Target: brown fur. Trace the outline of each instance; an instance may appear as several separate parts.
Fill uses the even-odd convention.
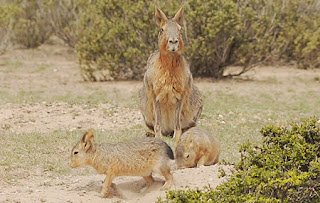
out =
[[[111,194],[107,194],[112,183],[113,178],[117,176],[142,176],[146,181],[148,188],[153,182],[152,173],[155,172],[165,176],[166,181],[162,188],[163,189],[169,189],[173,183],[173,179],[169,163],[173,162],[173,154],[171,148],[166,143],[159,139],[143,137],[144,138],[124,142],[114,143],[109,143],[97,144],[93,142],[94,136],[92,131],[90,131],[85,133],[80,140],[72,150],[71,155],[71,167],[76,167],[84,165],[90,165],[96,169],[98,173],[107,175],[104,182],[101,193],[102,197],[111,197]]]
[[[186,168],[205,165],[212,165],[218,163],[219,159],[220,149],[220,145],[218,139],[211,133],[206,130],[199,127],[194,127],[185,132],[184,132],[181,138],[181,143],[177,144],[175,152],[176,156],[176,163],[178,168]]]
[[[151,55],[148,60],[146,74],[145,72],[143,87],[139,92],[139,105],[146,124],[150,129],[154,131],[156,137],[166,136],[171,135],[173,131],[177,143],[180,139],[182,132],[196,125],[196,122],[200,115],[202,110],[202,95],[198,89],[193,83],[193,79],[188,65],[185,59],[181,53],[183,50],[184,45],[181,32],[181,26],[183,15],[183,7],[178,11],[174,18],[168,19],[160,9],[156,8],[156,21],[161,30],[159,34],[159,50]]]

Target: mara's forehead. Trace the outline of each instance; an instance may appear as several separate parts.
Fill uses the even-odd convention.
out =
[[[179,32],[180,26],[178,23],[172,20],[168,20],[168,22],[166,24],[166,28],[167,34],[177,34]]]

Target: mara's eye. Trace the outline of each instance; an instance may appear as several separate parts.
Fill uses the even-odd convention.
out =
[[[185,157],[188,158],[189,158],[189,154]]]
[[[74,155],[78,154],[77,150],[76,152],[75,150]]]

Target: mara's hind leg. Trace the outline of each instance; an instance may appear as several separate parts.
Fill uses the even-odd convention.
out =
[[[146,137],[155,137],[155,134],[152,132],[147,132],[145,133]]]
[[[156,101],[155,108],[155,128],[154,126],[155,137],[160,138],[162,138],[161,123],[161,117],[162,117],[161,113],[161,109],[160,102],[158,101]]]
[[[175,123],[174,136],[176,143],[179,143],[181,138],[182,133],[181,124],[181,112],[182,102],[183,96],[181,99],[177,101],[175,112]]]
[[[193,122],[196,123],[200,116],[202,112],[203,107],[201,106],[198,110],[194,117],[193,118]]]
[[[151,130],[154,132],[146,132],[146,135],[145,133],[146,137],[155,137],[154,128],[154,126],[152,124],[145,122],[146,126]]]
[[[160,167],[161,176],[162,174],[165,178],[165,183],[161,188],[161,190],[166,190],[170,188],[171,188],[171,187],[173,184],[173,177],[170,170],[170,167],[166,165],[167,166],[165,166],[161,168]]]
[[[154,125],[147,122],[145,122],[146,126],[151,130],[154,131]]]

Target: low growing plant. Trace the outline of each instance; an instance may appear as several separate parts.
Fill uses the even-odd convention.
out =
[[[235,171],[228,180],[215,189],[206,188],[203,190],[187,190],[169,191],[165,200],[159,198],[158,202],[311,202],[320,202],[320,196],[320,128],[319,119],[315,118],[310,118],[299,124],[296,123],[289,127],[267,126],[262,129],[261,133],[264,138],[261,146],[252,146],[249,142],[241,146],[241,161],[235,166]]]

